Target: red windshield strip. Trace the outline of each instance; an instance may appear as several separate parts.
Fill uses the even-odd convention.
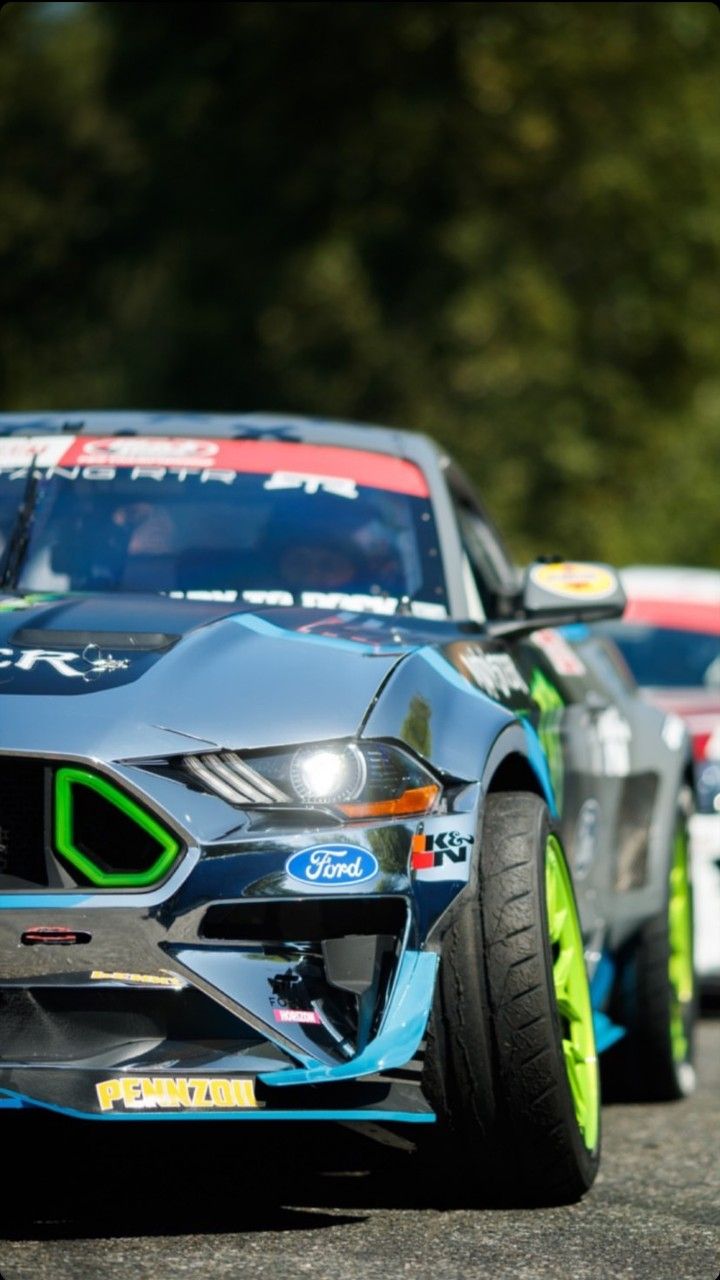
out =
[[[184,468],[192,471],[208,468],[270,475],[278,472],[347,479],[361,485],[424,498],[428,497],[427,481],[421,470],[412,463],[389,455],[347,448],[284,442],[232,441],[204,438],[170,437],[76,437],[56,464],[65,467],[73,465],[129,467]]]

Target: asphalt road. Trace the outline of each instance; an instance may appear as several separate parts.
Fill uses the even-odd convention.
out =
[[[255,1133],[249,1141],[244,1125],[216,1127],[210,1137],[194,1124],[172,1133],[166,1125],[122,1126],[123,1136],[92,1124],[92,1146],[79,1145],[76,1126],[8,1133],[2,1147],[0,1270],[5,1280],[137,1280],[183,1280],[188,1277],[293,1280],[308,1274],[316,1280],[388,1280],[393,1276],[437,1280],[551,1277],[555,1280],[607,1280],[619,1276],[650,1280],[716,1280],[720,1271],[720,1017],[700,1027],[698,1092],[690,1101],[667,1106],[613,1106],[604,1109],[604,1152],[601,1173],[591,1193],[578,1206],[530,1211],[458,1208],[433,1202],[409,1175],[407,1156],[390,1153],[383,1167],[367,1173],[368,1147],[351,1135],[344,1144],[313,1147],[311,1132],[295,1129],[306,1163],[288,1162],[284,1144]],[[12,1186],[37,1210],[25,1215],[9,1210]]]

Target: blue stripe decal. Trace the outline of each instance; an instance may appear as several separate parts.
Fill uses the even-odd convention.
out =
[[[320,1083],[351,1079],[403,1066],[413,1058],[425,1033],[434,993],[435,979],[439,958],[431,952],[406,951],[400,964],[392,996],[379,1034],[351,1061],[334,1066],[320,1065],[306,1069],[283,1069],[257,1077],[266,1085],[276,1087]]]
[[[11,1094],[5,1099],[0,1099],[0,1106],[38,1110],[46,1110],[74,1118],[86,1120],[130,1122],[167,1121],[247,1120],[252,1121],[383,1121],[387,1123],[405,1123],[428,1124],[437,1122],[433,1112],[412,1112],[381,1110],[376,1108],[335,1110],[268,1110],[156,1113],[111,1113],[103,1114],[86,1112],[32,1099],[19,1094]]]
[[[443,654],[432,648],[424,647],[419,652],[419,656],[441,675],[443,679],[454,685],[464,693],[469,694],[479,699],[486,705],[490,705],[496,710],[505,710],[510,718],[511,714],[500,702],[493,699],[479,689],[468,679],[462,676],[450,661]]]
[[[558,817],[558,810],[552,782],[550,775],[546,757],[536,731],[524,715],[520,720],[526,737],[529,761],[543,788],[549,809],[554,817]]]
[[[373,646],[354,641],[308,633],[301,633],[278,626],[252,614],[230,615],[227,620],[267,638],[298,641],[315,644],[355,653],[374,652]],[[405,651],[402,646],[397,646],[397,650],[393,647],[392,654]]]
[[[88,895],[77,896],[64,893],[60,894],[26,894],[15,893],[0,895],[0,909],[25,908],[32,909],[55,908],[59,907],[70,908],[85,906],[89,901]]]

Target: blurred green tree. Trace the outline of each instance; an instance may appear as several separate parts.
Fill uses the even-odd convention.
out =
[[[720,543],[720,361],[715,325],[720,299],[720,100],[716,92],[720,20],[714,5],[699,3],[370,3],[5,5],[0,16],[0,287],[3,293],[0,369],[5,407],[103,407],[274,408],[381,421],[425,429],[446,442],[478,482],[521,557],[540,550],[629,560],[713,563]]]

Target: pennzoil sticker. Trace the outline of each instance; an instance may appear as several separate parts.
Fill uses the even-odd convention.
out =
[[[130,1110],[134,1111],[164,1109],[188,1111],[232,1110],[256,1108],[258,1104],[255,1097],[253,1080],[249,1078],[193,1077],[142,1077],[126,1076],[98,1082],[95,1086],[100,1111]]]
[[[574,600],[583,599],[590,601],[599,600],[613,595],[618,588],[618,583],[614,574],[603,566],[585,563],[565,562],[556,562],[534,566],[530,571],[530,579],[542,589],[558,596]]]
[[[90,973],[90,979],[96,981],[112,981],[132,985],[144,985],[160,987],[169,987],[175,989],[183,989],[186,984],[180,977],[169,974],[152,975],[126,972],[107,972],[99,970],[95,970]]]

